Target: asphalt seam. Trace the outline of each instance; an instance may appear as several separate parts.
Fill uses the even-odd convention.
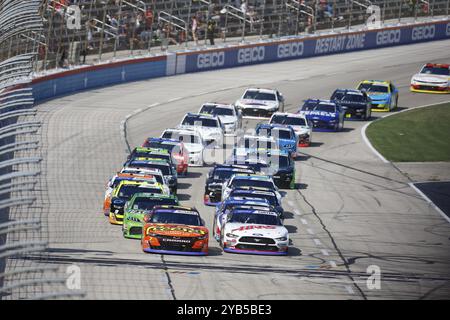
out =
[[[298,188],[297,190],[298,194],[302,197],[303,201],[311,208],[312,212],[314,215],[318,220],[323,229],[327,234],[333,246],[335,251],[336,251],[343,262],[346,270],[347,270],[348,275],[347,275],[357,289],[360,294],[364,300],[367,300],[367,296],[365,294],[356,282],[351,274],[351,270],[349,266],[347,261],[339,248],[333,236],[326,226],[321,218],[318,214],[315,208],[306,198]],[[321,253],[325,255],[323,252]]]

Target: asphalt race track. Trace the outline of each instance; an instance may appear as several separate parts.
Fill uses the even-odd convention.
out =
[[[390,164],[385,164],[371,152],[362,139],[361,129],[366,122],[345,122],[345,131],[338,133],[313,133],[313,147],[302,149],[303,155],[297,166],[298,189],[288,191],[282,203],[288,213],[285,221],[292,240],[289,257],[243,255],[223,253],[211,236],[209,257],[195,257],[143,254],[139,241],[123,239],[120,227],[109,224],[101,211],[106,182],[122,165],[126,156],[126,142],[132,147],[139,145],[149,136],[159,136],[164,128],[177,125],[186,112],[198,110],[201,103],[209,101],[234,102],[247,86],[278,88],[285,96],[288,110],[295,111],[303,99],[314,97],[328,98],[336,87],[354,87],[361,79],[392,79],[400,89],[400,107],[405,108],[450,100],[448,95],[411,94],[408,87],[411,76],[426,62],[450,62],[450,40],[436,42],[201,73],[138,82],[90,91],[47,102],[38,107],[40,117],[44,123],[41,134],[43,163],[42,186],[43,197],[41,205],[48,211],[48,228],[51,246],[49,263],[60,266],[63,277],[67,266],[75,264],[81,268],[81,285],[89,299],[433,299],[450,299],[450,225],[408,185],[409,180]],[[179,179],[179,195],[183,204],[197,206],[210,229],[212,226],[213,208],[202,204],[206,168],[191,168],[188,177]],[[379,267],[381,272],[381,288],[367,286],[368,266],[371,273]],[[246,127],[253,127],[257,121],[245,121]],[[126,133],[123,137],[124,121],[130,114],[125,126]]]

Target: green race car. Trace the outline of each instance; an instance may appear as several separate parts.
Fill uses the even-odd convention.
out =
[[[143,219],[146,214],[151,211],[154,206],[161,205],[179,205],[178,198],[173,195],[167,195],[148,193],[136,193],[127,203],[124,210],[124,216],[122,229],[124,238],[141,239],[142,235]]]

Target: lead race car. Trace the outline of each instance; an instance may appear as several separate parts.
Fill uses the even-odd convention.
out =
[[[284,98],[282,94],[277,90],[270,89],[252,88],[248,88],[244,93],[241,98],[237,100],[234,104],[236,108],[242,112],[242,116],[249,117],[257,117],[270,118],[273,113],[279,111],[284,111]]]
[[[410,90],[413,92],[428,93],[439,93],[443,94],[450,93],[450,64],[439,64],[429,63],[424,65],[420,71],[412,77],[411,82]]]
[[[220,235],[220,244],[224,251],[228,252],[252,254],[281,255],[288,255],[289,235],[288,231],[283,225],[277,213],[272,211],[245,209],[235,209],[227,215],[226,221],[222,228]]]
[[[148,214],[144,218],[144,225],[142,231],[141,245],[144,252],[164,254],[199,255],[208,255],[208,250],[209,232],[200,216],[199,212],[194,208],[178,206],[157,206]]]

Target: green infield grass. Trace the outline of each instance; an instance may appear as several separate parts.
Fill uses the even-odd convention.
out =
[[[446,103],[399,113],[374,122],[367,127],[366,134],[373,146],[387,159],[394,162],[421,162],[450,161],[450,103]]]

